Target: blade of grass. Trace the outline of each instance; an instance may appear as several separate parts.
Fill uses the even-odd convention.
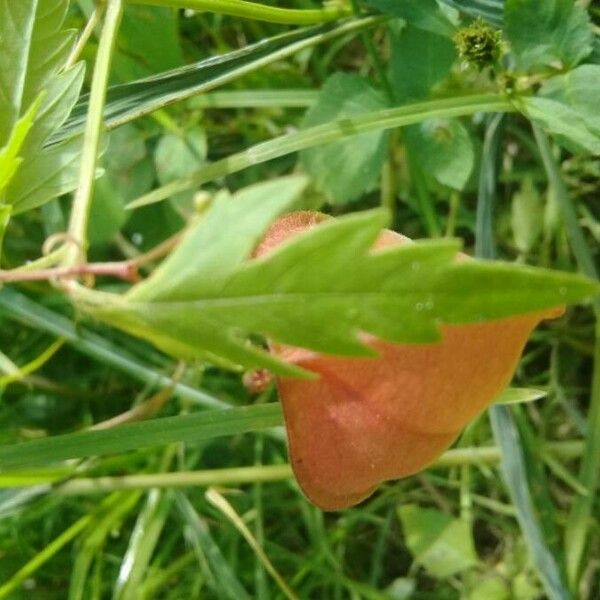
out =
[[[560,568],[545,539],[537,517],[526,466],[523,442],[516,427],[511,409],[505,406],[493,406],[489,411],[494,437],[502,453],[501,465],[504,479],[517,512],[517,519],[546,593],[551,600],[566,600],[572,598],[563,582]],[[502,138],[502,116],[496,115],[490,119],[486,132],[483,155],[480,171],[476,224],[476,255],[481,258],[492,259],[495,255],[494,226],[494,204],[498,175]]]
[[[104,112],[104,125],[108,130],[175,103],[218,87],[274,62],[282,60],[302,50],[346,35],[350,35],[384,22],[386,18],[376,17],[367,17],[360,19],[351,19],[339,24],[297,30],[279,35],[222,55],[213,57],[151,77],[110,87],[107,92],[107,100]],[[76,136],[82,132],[90,96],[83,96],[73,110],[68,120],[58,132],[50,139],[51,144]]]
[[[588,493],[577,495],[570,511],[566,527],[565,540],[565,550],[568,582],[572,591],[576,594],[585,549],[591,526],[591,518],[597,489],[600,481],[600,297],[593,304],[596,322],[594,353],[594,362],[586,444],[580,467],[579,480]],[[569,241],[581,272],[591,277],[598,278],[598,273],[593,256],[588,246],[575,209],[557,163],[554,158],[548,137],[534,124],[533,130],[547,176],[563,215]]]
[[[230,405],[203,391],[175,381],[171,378],[145,365],[136,358],[128,354],[124,349],[83,327],[77,326],[63,315],[49,309],[12,289],[0,289],[0,313],[10,318],[26,324],[36,329],[65,339],[68,344],[80,352],[129,376],[138,381],[163,388],[172,387],[175,393],[181,398],[207,408],[230,408]]]
[[[511,103],[500,94],[484,94],[422,102],[385,110],[373,111],[355,118],[335,121],[278,137],[251,147],[201,168],[190,176],[177,179],[172,182],[138,198],[126,206],[131,209],[165,200],[176,193],[197,187],[212,180],[237,172],[249,167],[311,147],[336,141],[370,131],[396,128],[434,118],[466,116],[478,112],[510,112],[515,110]]]
[[[135,507],[141,496],[141,491],[131,493],[114,493],[107,502],[112,501],[112,507],[107,513],[96,520],[94,527],[84,534],[80,547],[77,551],[71,574],[69,592],[69,600],[84,600],[87,580],[90,568],[95,557],[101,550],[111,532],[118,528],[129,512]]]
[[[254,483],[267,483],[287,480],[293,477],[291,466],[286,464],[190,471],[180,471],[168,473],[137,474],[121,476],[104,476],[88,478],[73,478],[54,487],[56,495],[73,495],[103,493],[116,490],[124,490],[162,488],[176,488],[243,485]],[[466,465],[497,465],[501,459],[500,447],[495,446],[475,447],[455,448],[447,451],[431,465],[430,469],[449,468]],[[584,443],[580,440],[544,443],[543,450],[545,456],[559,457],[565,460],[576,458],[582,454]],[[41,481],[58,483],[64,477],[51,472],[44,476],[40,470],[36,484]],[[15,474],[14,485],[26,486],[35,484],[27,479],[21,481]]]
[[[80,432],[32,440],[15,444],[0,446],[0,469],[20,468],[57,462],[63,460],[115,453],[179,441],[191,443],[222,436],[237,434],[269,428],[282,423],[282,415],[281,406],[277,403],[243,407],[224,410],[212,410],[186,415],[167,417],[123,425],[106,430]]]
[[[172,506],[172,497],[161,490],[152,489],[148,494],[146,503],[139,513],[132,533],[130,538],[128,547],[121,561],[118,577],[113,590],[113,600],[134,600],[139,597],[138,592],[145,573],[146,572]]]
[[[205,558],[214,575],[221,594],[231,600],[249,600],[250,597],[242,585],[213,538],[206,522],[197,512],[185,494],[178,491],[175,495],[176,505],[184,522],[189,527],[189,536],[197,549]]]

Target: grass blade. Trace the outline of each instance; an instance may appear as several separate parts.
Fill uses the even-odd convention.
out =
[[[231,600],[249,600],[250,597],[236,576],[212,536],[205,520],[198,514],[185,494],[178,491],[175,495],[176,505],[183,520],[188,527],[190,540],[197,550],[206,560],[215,577],[220,593]]]
[[[213,410],[187,415],[167,417],[124,425],[106,430],[86,431],[38,439],[0,447],[0,469],[16,469],[55,462],[63,460],[123,452],[139,448],[177,442],[196,442],[221,436],[233,435],[267,428],[282,424],[282,411],[278,402],[264,405],[250,406],[225,410]]]
[[[596,323],[594,354],[594,365],[590,403],[588,432],[585,449],[580,468],[579,481],[588,490],[586,495],[581,494],[576,497],[568,518],[565,537],[565,551],[567,566],[567,575],[572,592],[576,592],[585,548],[590,530],[592,512],[595,499],[595,493],[600,481],[600,298],[594,304]],[[595,265],[594,258],[586,242],[577,214],[558,166],[554,159],[548,138],[537,126],[533,126],[533,130],[548,179],[561,210],[571,246],[581,272],[593,278],[598,278],[598,271]]]
[[[504,479],[517,512],[517,518],[536,567],[548,597],[552,600],[566,600],[571,597],[562,579],[560,569],[544,538],[533,502],[522,443],[510,408],[505,406],[493,406],[489,413],[495,440],[501,450]],[[489,121],[485,139],[478,194],[476,229],[476,254],[481,258],[493,258],[495,254],[494,225],[494,214],[493,210],[500,154],[502,117],[496,116]]]
[[[343,35],[354,33],[382,22],[382,18],[369,17],[361,19],[352,19],[339,24],[299,29],[270,38],[223,55],[213,57],[151,77],[108,88],[103,122],[107,128],[111,129],[174,103],[223,85],[264,66],[283,59],[303,49],[332,40]],[[83,96],[73,110],[67,122],[51,139],[51,144],[75,136],[83,131],[90,96]]]
[[[40,331],[65,339],[66,343],[95,360],[108,365],[140,382],[161,387],[172,387],[175,393],[181,398],[207,408],[230,408],[230,405],[203,391],[175,381],[171,378],[147,366],[115,344],[83,327],[78,327],[66,317],[45,307],[31,299],[11,289],[0,289],[0,314],[28,325]]]

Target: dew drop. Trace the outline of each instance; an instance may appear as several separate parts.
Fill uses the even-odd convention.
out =
[[[424,307],[423,303],[417,303],[415,307],[417,311],[422,311]]]
[[[567,288],[563,286],[559,288],[559,293],[561,296],[565,296],[567,292]]]
[[[416,272],[420,270],[421,266],[421,263],[416,261],[415,261],[411,263],[411,267],[412,271]]]

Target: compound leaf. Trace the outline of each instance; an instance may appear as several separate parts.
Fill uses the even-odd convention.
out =
[[[79,305],[92,315],[150,341],[170,353],[187,358],[198,357],[227,364],[269,368],[278,374],[303,375],[299,368],[281,362],[248,341],[252,335],[259,334],[284,343],[339,355],[372,356],[373,350],[364,344],[361,332],[399,343],[424,343],[439,340],[439,323],[469,323],[531,312],[582,299],[598,292],[598,284],[582,276],[497,262],[453,261],[460,245],[454,240],[427,241],[390,247],[375,253],[368,251],[389,217],[383,210],[367,211],[327,221],[283,244],[264,257],[247,260],[270,222],[295,202],[305,186],[304,178],[290,177],[256,185],[214,203],[205,218],[191,227],[181,244],[153,275],[122,297],[86,290],[79,292]]]

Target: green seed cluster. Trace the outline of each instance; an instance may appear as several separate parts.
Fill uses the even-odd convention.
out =
[[[470,24],[458,31],[454,38],[454,41],[458,50],[460,58],[467,63],[476,67],[480,70],[486,67],[491,66],[498,60],[502,53],[502,40],[500,31],[493,28],[486,23],[480,18],[478,18]]]

